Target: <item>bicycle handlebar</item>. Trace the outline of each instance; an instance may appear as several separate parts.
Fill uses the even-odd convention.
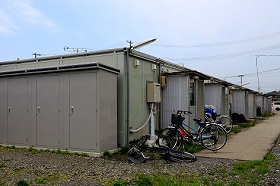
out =
[[[192,112],[188,111],[178,110],[174,109],[174,113],[175,112],[178,114],[192,114]]]

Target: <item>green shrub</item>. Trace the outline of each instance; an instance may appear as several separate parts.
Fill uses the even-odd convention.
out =
[[[27,180],[21,180],[19,181],[18,181],[16,185],[19,186],[29,186],[30,185]]]

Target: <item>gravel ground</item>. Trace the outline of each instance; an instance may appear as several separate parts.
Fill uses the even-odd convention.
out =
[[[40,152],[34,153],[25,151],[21,149],[8,149],[0,146],[0,185],[15,185],[19,180],[24,179],[28,181],[31,185],[40,185],[38,179],[41,179],[43,184],[44,178],[48,179],[44,185],[108,185],[113,180],[131,180],[135,174],[141,172],[149,174],[152,173],[165,173],[170,174],[191,172],[194,173],[206,173],[214,169],[222,167],[228,171],[232,169],[232,163],[237,161],[234,160],[207,158],[198,157],[197,162],[190,162],[170,163],[156,158],[141,164],[136,164],[130,163],[124,156],[117,156],[97,158],[71,154],[66,155],[47,152]],[[280,185],[280,136],[271,152],[277,156],[277,159],[275,160],[276,166],[270,167],[271,173],[267,173],[262,176],[261,185]],[[229,175],[229,179],[234,177]]]

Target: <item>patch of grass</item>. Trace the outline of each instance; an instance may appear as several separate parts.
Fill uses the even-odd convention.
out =
[[[240,127],[236,127],[238,128],[234,128],[232,131],[233,135],[234,134],[241,132],[241,131]]]
[[[42,176],[36,180],[36,183],[39,184],[46,184],[47,182],[47,178],[44,176]]]
[[[223,186],[224,185],[224,181],[222,180],[218,180],[220,181],[216,181],[212,184],[215,186]]]
[[[15,184],[18,186],[29,186],[30,185],[27,180],[20,180]]]
[[[190,142],[192,143],[184,144],[184,150],[190,153],[196,153],[204,149],[205,149],[205,147],[201,145],[197,144]]]
[[[118,151],[121,155],[125,155],[130,149],[130,147],[126,146],[127,147],[123,147]]]
[[[247,128],[252,127],[256,125],[256,124],[253,120],[253,122],[242,123],[238,125],[242,128]]]
[[[105,151],[103,154],[104,157],[110,157],[112,155],[109,151]]]
[[[267,117],[265,118],[269,117],[272,117],[274,115],[271,113],[265,113],[260,116],[262,117]]]
[[[134,181],[135,181],[136,185],[142,186],[143,185],[152,185],[152,176],[143,174],[139,174]]]
[[[125,180],[117,180],[113,182],[112,185],[113,186],[125,186],[129,184],[129,181]]]
[[[268,160],[268,161],[272,160],[276,160],[277,158],[274,154],[270,153],[269,153],[264,156],[264,160]]]
[[[70,179],[71,177],[71,176],[61,173],[50,173],[47,178],[47,181],[49,185],[58,185],[64,181]]]

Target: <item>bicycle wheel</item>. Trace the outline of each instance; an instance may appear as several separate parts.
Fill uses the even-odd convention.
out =
[[[224,128],[217,124],[209,124],[209,125],[205,127],[202,131],[200,135],[201,143],[204,147],[210,150],[215,151],[219,150],[219,149],[223,148],[226,143],[227,139],[227,134]]]
[[[160,132],[158,136],[157,143],[158,146],[161,147],[168,147],[174,149],[180,149],[183,143],[183,138],[181,133],[175,128],[166,128]]]
[[[217,124],[220,124],[225,129],[227,133],[230,133],[232,131],[233,127],[233,123],[231,119],[227,116],[220,116],[217,121]]]
[[[177,161],[182,161],[180,160],[187,161],[193,162],[197,160],[196,156],[195,155],[188,152],[169,152],[170,154],[170,160],[175,162]]]

